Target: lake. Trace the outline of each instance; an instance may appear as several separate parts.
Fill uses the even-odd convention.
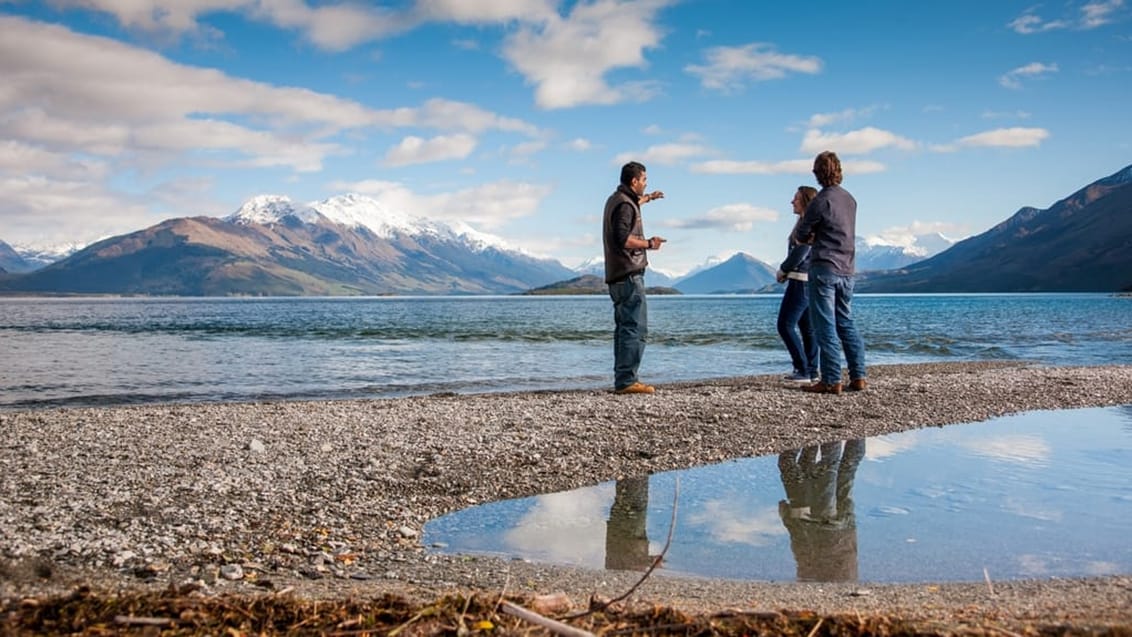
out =
[[[608,297],[468,297],[290,298],[0,298],[0,408],[175,402],[374,398],[445,392],[474,392],[611,387],[613,309]],[[1132,364],[1132,297],[1105,294],[956,294],[952,295],[857,295],[853,308],[867,347],[868,364],[996,360],[1026,360],[1052,365]],[[654,296],[649,298],[650,338],[640,373],[649,383],[788,372],[791,364],[774,326],[780,297],[760,296]]]

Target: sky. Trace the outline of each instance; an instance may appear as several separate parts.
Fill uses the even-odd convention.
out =
[[[956,239],[984,232],[1025,206],[1042,208],[1132,163],[1132,7],[1123,0],[892,2],[756,2],[748,0],[419,0],[352,2],[301,0],[0,0],[0,241],[27,247],[84,244],[184,216],[226,216],[257,195],[282,195],[304,204],[351,192],[370,196],[392,210],[437,220],[459,220],[534,255],[552,257],[571,267],[601,255],[601,210],[628,159],[646,164],[650,187],[666,196],[643,207],[646,234],[669,239],[650,259],[653,267],[674,275],[740,250],[775,266],[784,258],[793,216],[789,203],[798,185],[815,185],[811,170],[815,154],[833,149],[844,161],[844,185],[858,200],[857,235],[902,246],[931,231]]]

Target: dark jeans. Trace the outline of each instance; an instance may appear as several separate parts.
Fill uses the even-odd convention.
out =
[[[863,342],[855,326],[851,311],[854,283],[853,277],[840,275],[812,267],[809,273],[810,314],[816,339],[820,349],[820,363],[822,382],[829,384],[841,382],[841,352],[843,348],[851,380],[866,378],[865,351]]]
[[[818,375],[819,348],[813,332],[808,310],[809,302],[806,282],[788,278],[786,287],[780,306],[777,321],[777,329],[790,355],[795,372],[805,374],[812,378]]]
[[[647,309],[643,274],[634,274],[621,281],[609,284],[609,293],[614,305],[615,330],[614,335],[614,357],[615,389],[622,389],[638,381],[637,373],[643,354],[647,337]]]

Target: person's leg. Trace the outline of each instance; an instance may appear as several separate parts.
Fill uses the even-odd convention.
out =
[[[809,298],[810,316],[814,333],[820,352],[821,383],[831,385],[841,382],[841,354],[835,328],[835,274],[811,271],[809,277]]]
[[[839,277],[836,298],[836,330],[845,354],[850,380],[866,379],[865,351],[863,341],[855,325],[851,309],[854,287],[853,277]]]
[[[643,353],[645,340],[647,336],[647,314],[645,304],[643,277],[636,275],[616,283],[609,284],[609,292],[614,304],[615,329],[614,338],[614,357],[615,389],[622,389],[638,381],[637,373]]]
[[[777,330],[786,347],[791,358],[794,372],[802,374],[808,374],[809,370],[803,349],[803,343],[797,328],[804,319],[808,326],[808,319],[803,318],[807,311],[805,283],[797,280],[788,280],[781,302],[777,319]]]
[[[810,318],[808,284],[801,284],[800,286],[804,294],[804,307],[798,323],[798,328],[801,335],[806,366],[803,371],[812,379],[818,377],[820,373],[819,364],[819,347],[813,331],[813,325]]]

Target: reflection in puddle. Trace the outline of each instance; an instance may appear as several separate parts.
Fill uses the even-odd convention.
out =
[[[865,440],[851,440],[807,447],[799,451],[785,452],[779,456],[778,465],[787,498],[779,502],[779,515],[790,536],[791,549],[797,566],[797,580],[802,581],[856,581],[858,576],[857,557],[857,532],[853,501],[850,494],[858,465],[865,455]]]
[[[578,490],[483,505],[438,518],[425,526],[424,543],[448,553],[485,554],[542,562],[624,570],[645,570],[662,550],[669,531],[677,479],[680,493],[672,543],[658,572],[725,578],[763,580],[904,582],[982,580],[985,570],[992,579],[1132,573],[1132,405],[1119,408],[1034,412],[994,420],[814,446],[773,457],[749,458],[712,466],[623,479]]]

